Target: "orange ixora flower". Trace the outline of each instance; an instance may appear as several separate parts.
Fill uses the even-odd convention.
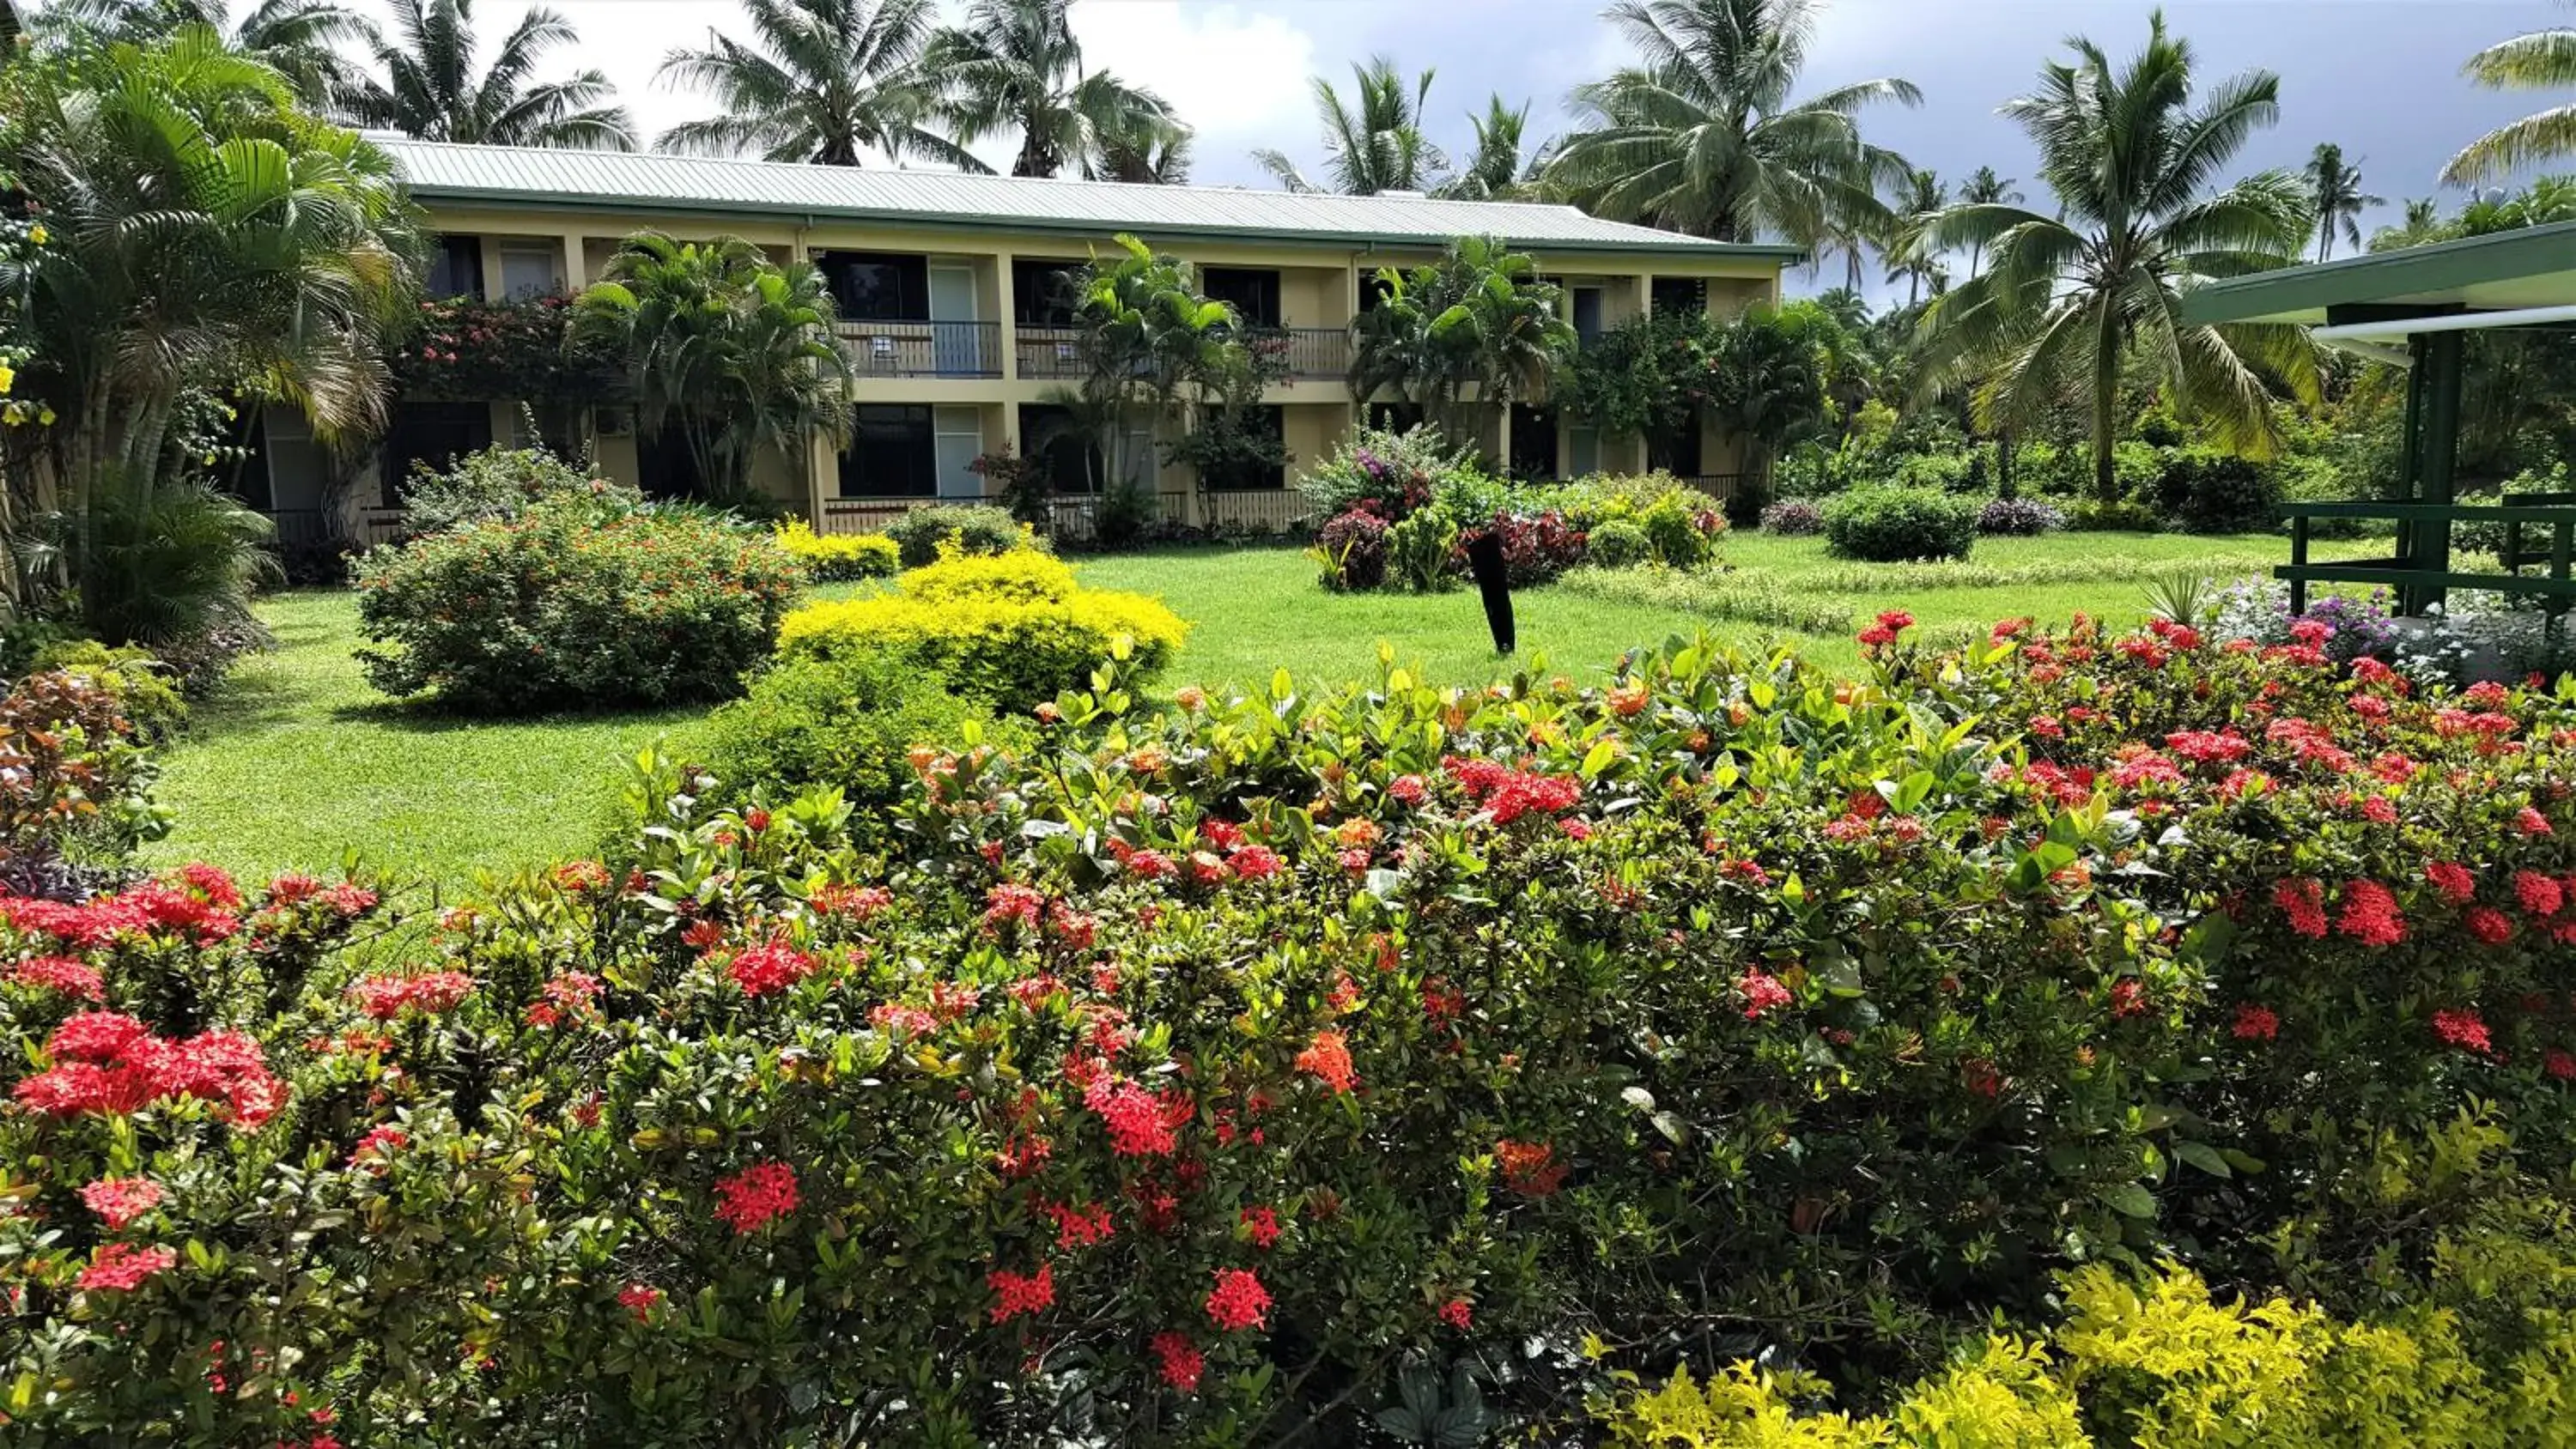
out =
[[[1325,1030],[1317,1033],[1311,1044],[1294,1058],[1294,1068],[1317,1078],[1338,1094],[1351,1091],[1356,1083],[1355,1071],[1344,1035],[1339,1031]]]

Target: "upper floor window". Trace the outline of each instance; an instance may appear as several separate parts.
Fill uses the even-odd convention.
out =
[[[1015,322],[1028,326],[1067,327],[1075,325],[1078,277],[1083,265],[1075,262],[1025,258],[1013,259],[1013,306]]]
[[[831,288],[842,319],[867,321],[922,320],[929,318],[927,258],[922,256],[844,252],[821,253],[816,260]]]
[[[477,236],[442,235],[433,239],[429,249],[424,291],[430,298],[480,297],[483,293],[481,241]]]
[[[1570,295],[1573,327],[1579,339],[1589,341],[1599,336],[1603,329],[1604,292],[1600,286],[1579,286],[1571,289]]]
[[[1253,326],[1276,327],[1280,320],[1280,275],[1275,269],[1208,267],[1201,271],[1201,288],[1210,299],[1230,304],[1244,324]]]
[[[502,292],[506,300],[518,300],[555,294],[562,290],[562,277],[552,245],[522,244],[505,244],[501,250]]]

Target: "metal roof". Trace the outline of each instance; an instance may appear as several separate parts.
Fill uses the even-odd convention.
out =
[[[2234,278],[2200,287],[2184,301],[2184,318],[2189,323],[2274,322],[2325,325],[2400,317],[2505,311],[2576,305],[2576,221],[2350,257]]]
[[[1123,229],[1153,236],[1207,235],[1305,242],[1435,244],[1463,235],[1495,235],[1513,244],[1604,251],[1658,252],[1709,260],[1740,258],[1794,262],[1805,255],[1795,247],[1728,243],[1591,217],[1570,206],[1387,195],[1343,196],[1227,188],[1004,177],[941,171],[845,167],[655,154],[470,145],[371,135],[399,164],[414,194],[424,201],[611,211],[672,211],[1092,234]]]

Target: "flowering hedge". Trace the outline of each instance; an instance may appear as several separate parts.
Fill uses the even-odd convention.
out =
[[[1394,669],[1368,693],[1180,698],[1163,716],[1068,698],[1029,755],[922,747],[885,855],[854,849],[844,801],[711,811],[678,766],[650,767],[631,873],[574,863],[367,947],[324,957],[339,907],[306,884],[237,903],[207,874],[82,909],[7,904],[10,1113],[0,1117],[0,1262],[12,1276],[8,1415],[47,1443],[113,1433],[233,1442],[718,1443],[1349,1442],[1428,1365],[1483,1373],[1492,1413],[1530,1427],[1579,1423],[1604,1371],[1792,1352],[1866,1405],[2008,1320],[2053,1318],[2060,1269],[2181,1259],[2221,1287],[2286,1291],[2352,1317],[2470,1280],[2498,1342],[2570,1308],[2575,1020],[2568,1008],[2576,690],[2417,695],[2383,669],[2337,666],[2312,642],[2222,650],[2181,629],[2044,638],[2008,624],[1964,656],[1931,657],[1893,613],[1871,628],[1871,681],[1693,644],[1630,660],[1601,688],[1531,678],[1484,692],[1437,691]]]

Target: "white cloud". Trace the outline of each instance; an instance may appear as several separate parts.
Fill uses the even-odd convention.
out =
[[[1202,182],[1249,180],[1254,171],[1245,154],[1255,147],[1276,146],[1295,154],[1314,143],[1309,78],[1315,68],[1314,38],[1285,17],[1228,4],[1181,3],[1177,0],[1088,0],[1073,7],[1070,20],[1090,66],[1155,90],[1197,131],[1195,173]]]

